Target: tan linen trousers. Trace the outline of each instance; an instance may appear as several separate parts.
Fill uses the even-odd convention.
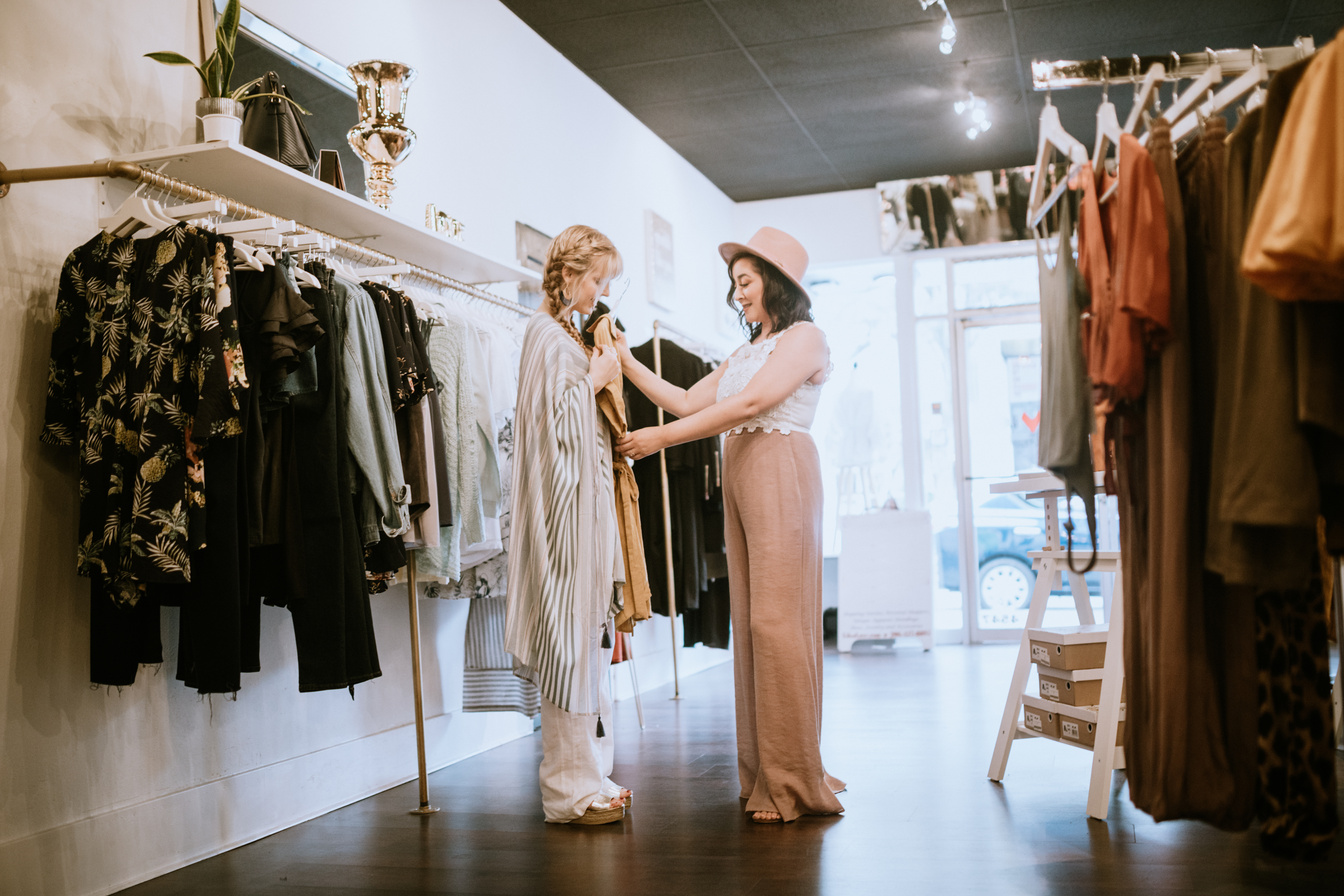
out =
[[[822,483],[817,449],[809,434],[756,431],[729,435],[725,451],[725,538],[729,568],[739,777],[747,812],[776,811],[788,822],[804,814],[836,814],[844,809],[834,794],[846,785],[825,772],[820,753],[822,710]]]

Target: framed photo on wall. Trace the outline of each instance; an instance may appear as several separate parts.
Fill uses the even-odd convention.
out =
[[[675,307],[675,275],[672,228],[670,223],[651,210],[645,209],[647,300],[656,307],[671,310]]]

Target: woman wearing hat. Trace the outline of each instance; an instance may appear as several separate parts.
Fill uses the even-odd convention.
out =
[[[826,773],[820,755],[822,691],[821,567],[822,486],[817,448],[808,432],[830,364],[825,334],[812,322],[810,300],[801,283],[808,255],[796,238],[766,226],[747,242],[720,245],[732,282],[727,301],[736,311],[751,339],[711,374],[686,391],[667,383],[634,358],[623,338],[617,342],[624,376],[654,402],[679,420],[630,432],[616,447],[635,460],[672,445],[725,433],[724,498],[732,614],[739,778],[746,811],[758,823],[791,821],[804,814],[826,815],[844,811],[835,795],[845,784]]]

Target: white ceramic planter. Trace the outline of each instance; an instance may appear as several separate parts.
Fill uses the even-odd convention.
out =
[[[200,123],[197,130],[197,140],[202,141],[239,140],[243,107],[242,103],[228,98],[204,97],[196,101],[196,117]],[[222,119],[233,119],[232,124]]]
[[[224,114],[210,114],[202,117],[203,138],[205,142],[227,141],[238,142],[241,128],[242,120],[236,116]]]

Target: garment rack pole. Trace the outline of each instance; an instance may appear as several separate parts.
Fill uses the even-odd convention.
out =
[[[666,579],[674,677],[674,700],[680,699],[677,645],[676,618],[676,607],[674,587],[675,579],[674,573],[670,505],[670,494],[666,455],[666,449],[660,449],[659,456],[664,540],[666,567]],[[661,379],[662,373],[660,328],[672,329],[655,320],[653,324],[653,334],[655,373]],[[657,424],[662,427],[664,421],[664,413],[662,407],[657,407]]]
[[[1242,49],[1208,50],[1191,53],[1176,53],[1163,56],[1137,56],[1080,60],[1032,60],[1032,88],[1037,91],[1122,83],[1140,78],[1155,64],[1161,63],[1166,69],[1164,81],[1189,80],[1199,77],[1216,61],[1225,77],[1239,75],[1249,70],[1255,63],[1263,61],[1271,73],[1286,67],[1314,52],[1314,40],[1310,37],[1298,37],[1292,46]]]
[[[97,178],[118,178],[130,180],[189,201],[217,200],[224,204],[229,215],[236,217],[281,217],[223,195],[155,171],[134,163],[114,160],[90,164],[9,169],[0,164],[0,199],[7,195],[11,184],[46,181]],[[534,309],[426,268],[341,238],[306,224],[295,222],[296,231],[324,237],[341,254],[376,262],[382,265],[406,264],[410,270],[407,275],[525,315],[531,315]]]
[[[423,701],[422,657],[418,605],[418,589],[416,579],[416,550],[409,547],[406,551],[406,561],[410,642],[412,667],[414,714],[418,768],[419,802],[417,807],[411,810],[409,814],[428,815],[438,812],[438,808],[430,804],[428,790],[424,708]],[[399,288],[401,276],[393,275],[392,280]]]
[[[425,744],[422,675],[418,605],[418,593],[415,570],[416,559],[414,550],[407,550],[408,593],[414,703],[414,711],[418,765],[419,801],[417,808],[410,810],[410,814],[425,815],[436,813],[440,810],[429,803],[426,748]]]

